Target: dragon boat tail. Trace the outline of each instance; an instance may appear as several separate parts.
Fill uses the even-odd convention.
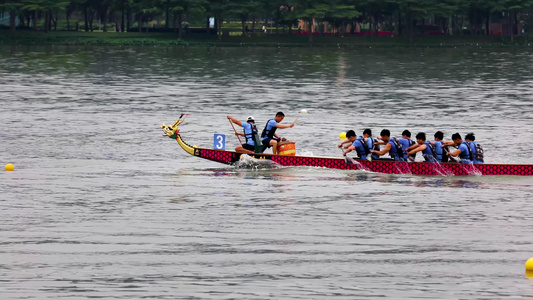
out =
[[[303,166],[327,168],[345,170],[363,170],[374,172],[389,174],[436,175],[446,176],[453,175],[463,176],[466,175],[502,175],[529,176],[533,175],[533,165],[515,164],[473,164],[451,163],[407,162],[402,162],[390,160],[375,160],[371,161],[356,159],[352,159],[353,163],[348,164],[344,158],[282,155],[277,155],[261,153],[255,154],[245,154],[259,160],[269,160],[281,166]],[[191,155],[216,162],[231,165],[239,162],[243,154],[232,151],[212,149],[191,146],[183,140],[180,131],[179,126],[185,119],[187,115],[183,114],[174,124],[169,126],[164,124],[162,126],[166,136],[176,140],[183,150]]]

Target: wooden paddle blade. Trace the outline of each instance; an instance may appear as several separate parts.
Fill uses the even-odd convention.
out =
[[[347,165],[353,165],[354,163],[352,158],[346,157],[345,156],[345,161]]]

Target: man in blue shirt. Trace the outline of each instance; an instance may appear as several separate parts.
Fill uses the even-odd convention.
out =
[[[380,134],[381,138],[385,144],[385,147],[381,150],[380,151],[376,150],[372,150],[371,153],[375,154],[381,157],[387,153],[389,153],[389,154],[393,160],[398,161],[404,161],[404,159],[402,153],[403,153],[402,146],[396,138],[391,138],[390,135],[390,131],[387,129],[383,129]]]
[[[361,159],[366,159],[366,155],[365,154],[363,158],[360,152],[362,150],[364,154],[364,148],[363,150],[356,148],[359,147],[357,146],[362,147],[361,141],[358,139],[354,131],[349,129],[346,133],[346,139],[337,146],[340,148],[345,144],[351,144],[349,145],[348,145],[345,151],[343,151],[343,156],[346,156],[346,154],[352,152],[350,151],[356,150],[358,154],[358,155]]]
[[[293,128],[296,123],[292,123],[288,125],[283,125],[279,123],[284,119],[285,116],[283,112],[278,112],[274,118],[269,120],[265,126],[265,127],[261,134],[262,142],[263,146],[267,148],[273,147],[273,154],[276,155],[277,153],[277,147],[279,142],[285,140],[275,133],[278,128],[280,129]]]
[[[417,144],[408,148],[407,156],[410,156],[418,152],[422,152],[424,158],[426,162],[436,162],[436,160],[434,150],[434,146],[429,143],[431,142],[426,141],[426,136],[424,132],[419,132],[416,136]]]
[[[455,157],[459,156],[461,163],[471,163],[473,159],[471,151],[466,143],[462,139],[461,135],[458,133],[456,133],[452,135],[452,139],[453,143],[459,148],[455,151],[446,153],[449,156]]]
[[[475,137],[474,133],[467,133],[465,137],[466,144],[468,145],[473,157],[473,163],[476,164],[482,164],[484,163],[484,159],[483,148],[479,144],[475,142]]]
[[[358,137],[356,136],[354,140],[350,140],[347,134],[355,131],[351,130],[346,133],[346,139],[341,142],[338,146],[339,149],[345,144],[352,144],[344,147],[345,149],[349,149],[347,148],[353,146],[355,147],[349,151],[356,150],[357,154],[359,158],[364,160],[368,159],[368,155],[370,155],[371,150],[379,150],[378,142],[373,139],[371,129],[366,129],[363,131],[363,135]],[[380,159],[376,154],[372,154],[372,159]]]
[[[398,140],[400,144],[401,144],[404,151],[403,156],[404,160],[408,161],[407,160],[407,149],[412,146],[416,144],[415,143],[412,139],[411,141],[411,134],[409,130],[404,130],[402,133],[402,138],[399,138]],[[416,153],[411,156],[411,160],[413,160],[414,161],[416,157]]]
[[[247,118],[247,122],[242,122],[230,116],[226,116],[230,121],[242,127],[244,132],[245,133],[235,133],[239,136],[244,136],[246,140],[244,144],[237,146],[235,149],[236,152],[240,153],[255,154],[255,147],[256,143],[255,142],[254,135],[257,135],[257,131],[254,118],[251,116]]]

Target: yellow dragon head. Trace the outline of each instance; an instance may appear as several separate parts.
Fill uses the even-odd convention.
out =
[[[164,132],[163,136],[167,136],[171,138],[176,138],[179,134],[179,130],[178,126],[182,123],[187,115],[185,114],[181,114],[178,120],[171,125],[171,126],[163,124],[161,126],[165,133]]]

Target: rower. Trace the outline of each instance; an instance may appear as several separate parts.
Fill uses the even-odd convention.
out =
[[[348,143],[352,143],[353,144],[349,145],[343,153],[343,156],[346,156],[346,154],[351,152],[351,151],[355,150],[358,152],[358,156],[362,159],[363,159],[360,155],[359,150],[357,150],[357,145],[361,145],[360,140],[358,140],[356,135],[354,131],[349,129],[346,133],[346,140],[342,142],[338,145],[339,149],[343,145]],[[365,156],[364,160],[365,158],[366,160],[366,154]]]
[[[352,130],[348,130],[346,133],[346,138],[340,142],[337,146],[339,148],[343,147],[345,149],[349,148],[351,145],[355,140],[355,139],[352,140],[348,138],[348,135],[352,136],[356,136],[354,131]]]
[[[372,150],[371,153],[381,156],[385,155],[387,153],[396,161],[405,161],[403,157],[403,150],[402,146],[397,138],[390,138],[390,131],[387,129],[383,129],[380,134],[381,138],[386,144],[384,148],[380,151],[376,150]]]
[[[244,136],[246,140],[245,144],[237,146],[234,150],[239,153],[254,154],[256,149],[256,146],[260,145],[257,128],[256,127],[254,118],[251,116],[248,117],[246,122],[242,122],[228,115],[227,118],[232,122],[242,127],[244,132],[245,133],[239,133],[235,132],[236,135],[240,136]],[[257,153],[261,153],[261,151]]]
[[[473,160],[473,156],[471,151],[465,141],[463,141],[461,135],[458,133],[454,133],[452,136],[452,140],[454,144],[458,149],[452,152],[448,152],[447,155],[450,156],[455,157],[459,156],[461,163],[471,163]]]
[[[404,130],[402,133],[402,138],[400,138],[398,139],[404,150],[403,156],[404,160],[407,160],[407,154],[406,152],[409,147],[416,145],[416,143],[412,140],[411,139],[411,134],[409,130]],[[416,154],[413,154],[411,158],[411,160],[413,160],[414,161],[416,157]]]
[[[484,157],[483,150],[482,146],[475,142],[475,137],[474,133],[469,133],[465,136],[465,140],[468,145],[469,145],[469,149],[473,155],[473,163],[476,164],[483,164],[484,162]]]
[[[371,130],[369,129],[365,129],[363,133],[363,136],[356,137],[356,139],[352,142],[352,146],[349,147],[350,150],[346,152],[346,153],[350,152],[355,149],[359,158],[365,160],[366,160],[368,155],[370,154],[370,150],[372,149],[374,145],[373,140],[371,136]],[[379,157],[375,156],[377,157],[372,157],[378,159]],[[348,135],[347,133],[347,137],[348,139]]]
[[[426,136],[424,132],[419,132],[416,136],[417,144],[416,146],[412,146],[408,148],[407,156],[410,157],[414,154],[421,151],[426,162],[436,162],[435,156],[435,152],[434,147],[430,142],[426,141]]]
[[[264,149],[272,147],[273,154],[276,155],[277,153],[277,147],[279,142],[285,140],[285,139],[276,134],[276,129],[281,128],[279,129],[293,128],[295,123],[292,123],[288,125],[278,124],[283,120],[285,116],[283,112],[279,112],[275,115],[274,119],[270,119],[265,126],[261,134],[262,142]]]
[[[437,131],[434,135],[434,141],[429,142],[434,145],[435,153],[435,157],[438,163],[439,162],[448,162],[448,156],[445,154],[448,152],[448,148],[444,146],[443,145],[443,140],[444,136],[443,132],[439,131]]]
[[[365,142],[361,142],[361,147],[363,147],[365,152],[365,158],[361,156],[361,159],[365,159],[367,155],[371,154],[370,150],[380,150],[379,145],[377,140],[372,137],[372,133],[371,129],[366,128],[363,132],[363,136],[358,137],[358,140],[364,141]],[[372,159],[378,159],[380,158],[376,154],[372,154]]]

